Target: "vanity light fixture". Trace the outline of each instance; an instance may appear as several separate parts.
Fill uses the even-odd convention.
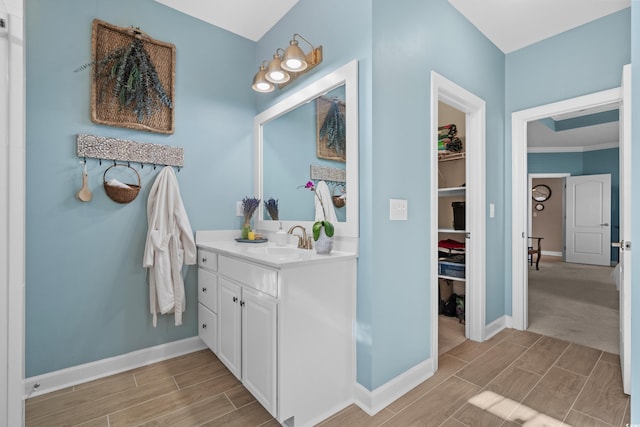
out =
[[[280,84],[288,82],[290,80],[290,76],[288,72],[283,69],[281,65],[282,60],[282,56],[279,55],[278,51],[284,52],[284,49],[278,48],[267,68],[265,78],[275,84]]]
[[[281,48],[277,48],[275,53],[271,62],[264,60],[258,72],[255,76],[253,81],[252,88],[259,92],[269,92],[273,91],[276,84],[280,89],[293,81],[299,76],[309,71],[322,62],[322,46],[315,47],[307,40],[299,34],[295,33],[290,41],[290,46],[285,50]],[[296,38],[300,38],[311,46],[311,50],[307,55],[300,47]],[[263,65],[267,62],[267,66]]]
[[[252,85],[252,89],[258,92],[266,93],[273,91],[275,87],[273,83],[266,79],[266,72],[267,68],[264,64],[268,61],[263,61],[259,68],[259,70],[254,77]]]

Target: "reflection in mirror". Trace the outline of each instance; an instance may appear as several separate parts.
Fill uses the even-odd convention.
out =
[[[300,90],[257,116],[255,120],[256,182],[256,197],[265,200],[273,198],[278,200],[279,219],[285,227],[300,223],[308,229],[315,220],[314,194],[303,186],[310,180],[314,182],[326,181],[331,197],[323,203],[334,210],[337,218],[336,231],[338,236],[358,237],[358,199],[357,60],[352,62]],[[266,230],[276,230],[278,223],[273,221],[263,208],[255,212],[256,228]]]
[[[318,166],[336,170],[336,175],[344,175],[345,167],[345,137],[339,138],[339,128],[345,129],[344,117],[345,107],[345,86],[342,85],[310,102],[306,103],[263,125],[263,193],[265,199],[273,198],[278,200],[279,220],[315,220],[314,193],[298,188],[313,178],[319,177],[311,174],[311,166]],[[333,181],[325,178],[331,194],[346,196],[346,182],[334,177]],[[323,201],[326,209],[333,209],[339,222],[345,222],[347,205],[337,207],[331,200]]]

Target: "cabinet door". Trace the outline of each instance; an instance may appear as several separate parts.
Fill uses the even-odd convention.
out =
[[[241,287],[238,285],[220,277],[218,282],[219,296],[218,301],[219,305],[218,320],[218,357],[237,378],[241,379],[241,316],[240,305]]]
[[[277,305],[274,299],[266,295],[248,288],[244,287],[242,297],[242,344],[243,382],[245,386],[272,415],[276,417],[276,350],[277,340],[276,333]]]

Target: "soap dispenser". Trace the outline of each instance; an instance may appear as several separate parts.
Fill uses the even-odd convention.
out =
[[[279,223],[279,228],[275,235],[275,242],[277,246],[285,246],[287,242],[287,235],[285,231],[283,230],[282,226],[282,222]]]

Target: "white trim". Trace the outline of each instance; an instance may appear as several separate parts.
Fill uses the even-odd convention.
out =
[[[3,301],[0,305],[0,310],[5,320],[0,323],[5,328],[0,335],[0,345],[2,368],[0,397],[2,401],[0,408],[0,425],[19,426],[24,424],[24,403],[22,393],[22,385],[24,377],[25,303],[25,171],[25,92],[24,49],[23,0],[16,0],[9,9],[8,18],[8,44],[5,44],[6,59],[0,59],[0,66],[6,67],[2,73],[0,80],[8,83],[7,97],[2,102],[8,99],[8,111],[1,112],[7,124],[0,127],[2,132],[6,132],[0,139],[0,166],[5,172],[0,179],[0,198],[2,207],[0,213],[0,224],[2,228],[0,242],[0,297]]]
[[[527,122],[541,119],[557,114],[562,114],[584,108],[591,108],[603,105],[621,102],[621,88],[616,88],[511,113],[512,114],[512,213],[512,228],[511,232],[512,248],[512,310],[513,328],[521,330],[526,329],[528,316],[527,308],[528,297],[527,238],[526,240],[528,207],[527,198],[528,193],[527,186]]]
[[[24,398],[32,397],[90,381],[161,361],[207,348],[198,336],[155,346],[128,353],[40,375],[24,379]],[[40,383],[37,390],[33,390],[36,383]]]
[[[585,152],[596,151],[615,148],[619,148],[619,144],[616,140],[616,142],[611,142],[588,146],[557,147],[528,147],[527,150],[528,153],[560,153],[581,152]]]
[[[431,291],[431,355],[438,354],[438,290],[437,263],[438,217],[438,201],[438,165],[437,154],[438,102],[442,101],[466,114],[466,160],[467,178],[466,186],[467,230],[472,238],[467,240],[467,250],[474,255],[467,257],[466,276],[475,278],[466,282],[467,307],[465,336],[474,341],[484,341],[486,302],[486,213],[485,209],[486,201],[485,174],[486,158],[486,106],[485,101],[432,70],[431,75],[431,108],[430,151],[431,184],[430,195],[431,202],[430,221],[431,239],[430,243]],[[437,357],[434,361],[434,370],[437,370]]]
[[[548,251],[542,250],[541,253],[543,255],[557,257],[563,257],[563,253],[560,251]]]
[[[495,320],[485,327],[485,339],[489,339],[496,335],[503,330],[507,328],[511,328],[512,320],[510,316],[505,315]]]
[[[354,389],[354,399],[356,404],[369,415],[372,416],[432,376],[435,371],[434,358],[429,358],[408,370],[372,391],[368,390],[357,382]]]

